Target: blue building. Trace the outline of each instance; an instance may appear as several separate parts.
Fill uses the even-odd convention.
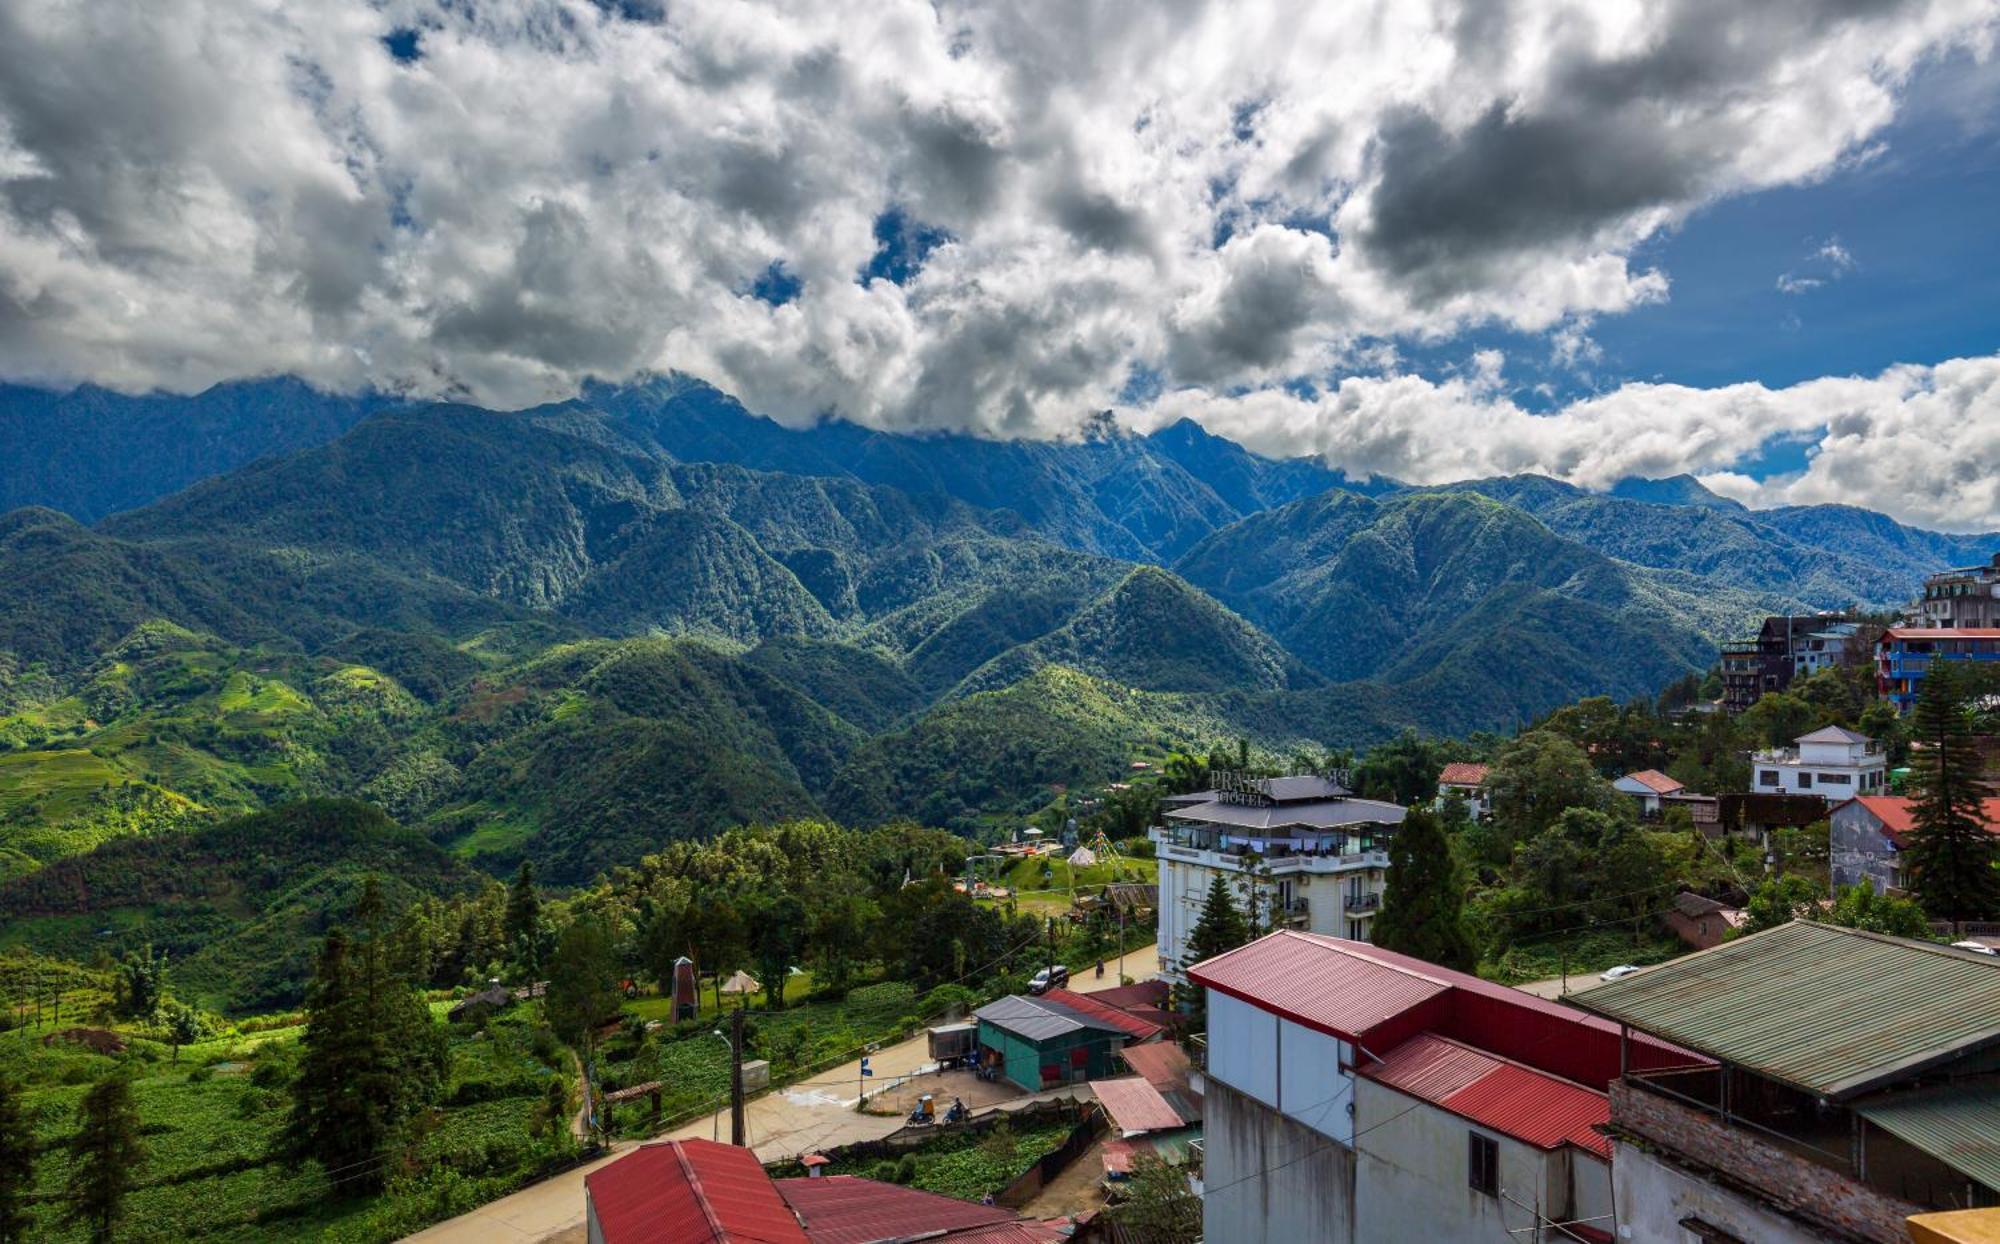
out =
[[[1902,628],[1885,630],[1877,646],[1878,696],[1894,705],[1899,713],[1907,713],[1916,703],[1925,674],[1934,660],[2000,661],[2000,628]]]

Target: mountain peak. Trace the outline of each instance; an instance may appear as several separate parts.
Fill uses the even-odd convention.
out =
[[[1714,493],[1689,474],[1683,473],[1668,477],[1653,479],[1629,477],[1617,481],[1609,491],[1609,495],[1623,499],[1662,505],[1741,512],[1746,509],[1742,504]]]

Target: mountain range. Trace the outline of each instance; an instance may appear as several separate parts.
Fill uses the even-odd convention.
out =
[[[1047,802],[1057,788],[1107,781],[1136,756],[1244,737],[1264,747],[1367,745],[1407,726],[1447,733],[1508,727],[1583,695],[1641,696],[1714,661],[1716,645],[1771,609],[1900,603],[1936,568],[1987,559],[2000,537],[1927,533],[1848,506],[1749,511],[1690,480],[1630,481],[1603,495],[1532,475],[1421,488],[1257,456],[1186,421],[1140,436],[1100,420],[1075,441],[1027,443],[879,432],[836,421],[790,429],[688,379],[666,378],[521,412],[324,395],[289,380],[227,386],[190,398],[1,391],[0,546],[0,878],[0,940],[46,941],[76,917],[52,912],[46,870],[69,857],[147,849],[121,840],[183,833],[305,796],[348,796],[379,806],[461,866],[500,870],[532,857],[554,881],[580,881],[669,841],[756,819],[821,813],[859,823],[906,816],[981,834]],[[138,909],[114,890],[92,919]]]

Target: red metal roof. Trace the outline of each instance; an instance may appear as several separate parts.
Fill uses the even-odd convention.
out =
[[[1657,794],[1670,794],[1684,790],[1684,784],[1657,770],[1647,769],[1628,774],[1626,779],[1636,782]]]
[[[1394,1049],[1379,1063],[1364,1068],[1360,1074],[1488,1128],[1547,1150],[1571,1143],[1607,1159],[1611,1156],[1609,1140],[1592,1126],[1609,1122],[1608,1099],[1604,1094],[1434,1034],[1422,1034]]]
[[[1914,829],[1914,801],[1907,797],[1893,796],[1857,796],[1838,806],[1859,803],[1882,823],[1886,835],[1900,847],[1904,844],[1904,837]],[[1982,817],[1988,832],[2000,834],[2000,798],[1989,798],[1982,801]]]
[[[1090,1081],[1091,1088],[1119,1130],[1126,1135],[1152,1131],[1177,1129],[1186,1125],[1186,1121],[1158,1089],[1139,1076]]]
[[[1040,1244],[1069,1239],[1069,1233],[1063,1229],[1066,1220],[1017,1220],[955,1231],[935,1238],[951,1244]]]
[[[586,1192],[607,1244],[810,1244],[809,1238],[752,1152],[748,1149],[698,1139],[649,1144],[585,1176]]]
[[[1453,762],[1446,765],[1440,774],[1439,785],[1471,786],[1481,786],[1486,783],[1489,772],[1489,766],[1480,763],[1466,762]]]
[[[1096,1000],[1093,995],[1076,993],[1066,989],[1054,988],[1041,995],[1044,1001],[1053,1002],[1089,1017],[1107,1023],[1137,1040],[1147,1040],[1163,1031],[1162,1026],[1112,1005]]]
[[[2000,638],[2000,628],[1949,628],[1897,627],[1884,630],[1883,640],[1904,640],[1952,638],[1989,639]]]
[[[1169,1003],[1170,990],[1166,981],[1152,980],[1133,984],[1089,991],[1089,996],[1102,1003],[1127,1011],[1163,1008]]]
[[[1131,1069],[1159,1090],[1174,1089],[1184,1090],[1188,1087],[1191,1062],[1186,1052],[1175,1041],[1160,1041],[1126,1047],[1119,1052]]]
[[[851,1176],[776,1180],[776,1190],[805,1225],[805,1237],[813,1244],[858,1244],[1015,1223],[1015,1212],[996,1206],[985,1206],[907,1187]],[[975,1237],[950,1234],[943,1237],[954,1241]]]
[[[1421,1004],[1450,991],[1446,981],[1400,966],[1380,963],[1350,951],[1340,940],[1285,929],[1191,967],[1188,974],[1196,983],[1348,1041],[1356,1041]]]

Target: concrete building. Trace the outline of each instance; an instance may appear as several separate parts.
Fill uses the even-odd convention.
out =
[[[1756,792],[1770,794],[1815,795],[1833,804],[1855,796],[1876,794],[1885,789],[1887,766],[1886,753],[1879,743],[1865,735],[1836,726],[1828,726],[1797,737],[1793,748],[1759,751],[1752,755],[1753,787]]]
[[[1901,860],[1915,825],[1913,800],[1898,796],[1876,795],[1853,798],[1836,805],[1829,816],[1829,866],[1831,885],[1836,893],[1840,888],[1866,883],[1878,894],[1901,894],[1906,888]],[[2000,797],[1982,800],[1982,815],[1989,832],[2000,833]]]
[[[1947,570],[1927,577],[1920,596],[1904,613],[1909,625],[1915,627],[1952,629],[1975,628],[2000,628],[2000,554],[1996,554],[1989,564]]]
[[[1209,1023],[1204,1091],[1204,1237],[1233,1244],[1400,1244],[1412,1240],[1449,1244],[1515,1239],[1609,1241],[1612,1207],[1605,1087],[1620,1073],[1618,1028],[1535,996],[1348,939],[1281,931],[1191,968],[1190,977],[1207,990]],[[1691,1055],[1643,1038],[1628,1044],[1628,1055],[1647,1067],[1686,1066]]]
[[[1388,841],[1406,813],[1398,804],[1355,798],[1337,780],[1310,776],[1244,780],[1224,773],[1215,789],[1175,799],[1166,811],[1164,825],[1152,831],[1159,863],[1158,942],[1161,974],[1176,983],[1185,981],[1182,968],[1187,943],[1214,878],[1225,878],[1239,905],[1253,905],[1258,929],[1291,928],[1365,941],[1387,884]]]
[[[1684,784],[1659,771],[1650,769],[1630,773],[1613,781],[1614,789],[1637,800],[1642,816],[1650,818],[1660,816],[1663,797],[1677,795],[1685,791]]]
[[[1725,709],[1733,713],[1743,712],[1765,693],[1787,690],[1794,679],[1829,666],[1866,661],[1868,654],[1854,647],[1859,637],[1859,626],[1837,612],[1766,617],[1755,639],[1726,643],[1720,648]]]
[[[1706,1066],[1650,1069],[1631,1061],[1609,1091],[1618,1238],[1639,1241],[1754,1241],[1758,1244],[1908,1244],[1908,1218],[1926,1211],[2000,1204],[2000,963],[2000,958],[1811,922],[1793,922],[1569,996],[1572,1004],[1619,1024],[1628,1033],[1674,1043],[1708,1057]]]
[[[1675,896],[1665,917],[1668,927],[1685,942],[1696,949],[1708,949],[1727,940],[1747,923],[1747,914],[1744,910],[1695,893],[1684,891]]]
[[[1915,706],[1925,674],[1934,660],[2000,661],[2000,628],[1918,628],[1898,627],[1884,631],[1877,645],[1877,696],[1893,705],[1899,713],[1906,713]]]
[[[1453,762],[1446,765],[1440,774],[1436,807],[1441,811],[1447,799],[1456,798],[1464,803],[1473,819],[1484,820],[1491,815],[1490,769],[1486,764],[1470,762]]]

